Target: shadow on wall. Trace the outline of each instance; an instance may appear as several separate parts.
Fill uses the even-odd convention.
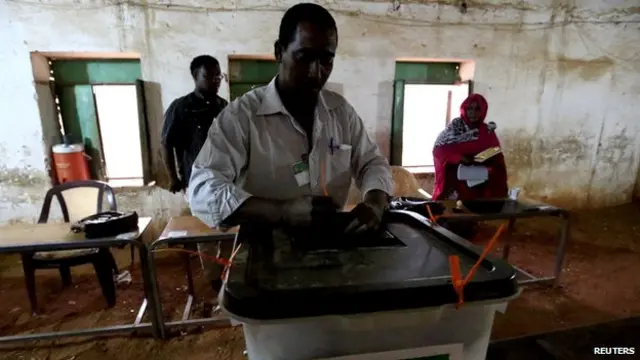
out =
[[[53,86],[47,83],[36,82],[35,87],[36,95],[43,133],[42,132],[43,138],[46,168],[49,178],[53,179],[55,174],[50,160],[52,157],[52,146],[59,142],[61,138],[60,126],[57,120],[57,111],[55,107],[55,102],[53,94]]]
[[[56,107],[54,95],[55,89],[53,82],[50,81],[50,68],[49,61],[44,55],[33,52],[30,55],[31,59],[33,76],[38,108],[40,116],[43,133],[42,134],[43,138],[46,168],[50,179],[54,179],[53,167],[49,160],[52,156],[52,146],[60,142],[61,136],[60,125],[58,121],[58,113]]]
[[[394,93],[393,88],[393,81],[385,81],[378,84],[377,109],[378,118],[376,120],[376,126],[375,139],[383,155],[390,160],[391,133],[393,105],[393,97]]]
[[[151,162],[153,173],[152,175],[156,182],[156,186],[166,190],[169,190],[169,176],[164,165],[162,157],[161,131],[164,118],[162,96],[160,83],[145,81],[144,85],[145,103],[148,122],[149,139]]]

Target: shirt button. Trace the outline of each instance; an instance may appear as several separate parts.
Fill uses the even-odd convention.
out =
[[[207,100],[206,104],[210,104],[209,100],[208,102]]]

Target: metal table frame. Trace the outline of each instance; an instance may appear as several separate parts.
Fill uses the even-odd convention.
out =
[[[125,245],[131,245],[139,249],[145,297],[138,311],[134,322],[130,324],[63,331],[5,336],[0,337],[0,344],[24,341],[57,339],[67,337],[101,336],[151,330],[154,337],[166,340],[169,330],[174,329],[183,330],[207,325],[214,326],[230,326],[230,319],[219,317],[189,319],[194,298],[190,292],[181,321],[165,321],[160,298],[155,261],[153,251],[163,246],[179,245],[236,240],[237,233],[162,238],[155,241],[147,247],[140,239],[146,228],[134,239],[121,239],[111,238],[82,241],[10,246],[0,246],[0,253],[41,252],[45,251],[74,250],[102,247],[115,247]],[[508,259],[516,219],[547,216],[558,217],[563,221],[558,236],[558,244],[556,252],[556,259],[553,276],[537,277],[515,266],[516,270],[527,278],[519,284],[542,283],[552,283],[556,287],[559,283],[569,232],[569,215],[566,210],[550,207],[547,209],[536,211],[486,214],[459,214],[443,217],[450,221],[474,221],[509,220],[507,234],[502,254],[504,261]],[[142,319],[148,309],[151,322],[142,323]]]
[[[68,337],[101,336],[114,334],[131,333],[146,330],[151,330],[156,333],[152,318],[152,323],[141,323],[142,319],[148,307],[151,314],[155,314],[154,307],[156,302],[147,300],[154,294],[150,290],[149,284],[148,257],[147,247],[143,242],[139,240],[146,228],[141,231],[136,239],[118,239],[114,238],[96,239],[81,241],[38,244],[29,244],[25,245],[0,247],[0,253],[40,252],[64,250],[75,250],[104,247],[115,247],[123,245],[130,245],[138,248],[140,255],[141,271],[143,278],[145,297],[138,311],[134,322],[130,324],[109,326],[105,327],[80,329],[75,330],[27,334],[4,336],[0,337],[0,344],[6,343],[37,340],[47,340]]]
[[[155,264],[154,251],[163,246],[185,245],[189,244],[226,241],[235,241],[237,233],[227,233],[229,234],[202,235],[178,237],[168,237],[159,239],[150,244],[148,248],[149,253],[148,257],[149,281],[149,285],[151,292],[150,298],[155,302],[153,306],[154,323],[156,324],[155,333],[155,337],[166,340],[169,330],[174,329],[184,330],[188,328],[193,328],[205,326],[230,326],[230,319],[222,317],[217,317],[194,319],[189,319],[193,300],[192,294],[189,294],[183,313],[181,320],[173,321],[165,321],[159,291],[156,268]]]
[[[518,281],[520,285],[536,283],[550,283],[554,286],[558,286],[559,282],[565,255],[567,242],[569,237],[569,215],[568,211],[548,205],[536,203],[531,205],[543,207],[543,209],[535,211],[506,212],[486,214],[468,213],[461,213],[453,215],[445,215],[440,217],[452,222],[459,221],[470,221],[477,222],[497,220],[509,220],[502,252],[502,259],[508,262],[508,258],[512,243],[512,237],[517,219],[548,216],[561,218],[562,223],[558,233],[558,241],[556,249],[556,258],[553,275],[544,277],[538,277],[523,270],[512,264],[517,271],[527,279]],[[521,204],[529,205],[528,203],[522,202]]]

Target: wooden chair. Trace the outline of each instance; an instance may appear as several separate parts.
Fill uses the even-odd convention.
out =
[[[71,285],[71,267],[90,263],[93,265],[108,306],[111,307],[115,305],[115,283],[114,276],[118,271],[115,260],[109,248],[92,248],[77,250],[66,250],[47,252],[21,253],[24,275],[30,303],[34,314],[37,309],[37,299],[35,285],[35,270],[40,269],[58,269],[62,278],[63,288]],[[95,181],[79,181],[65,183],[52,188],[47,192],[41,212],[38,223],[47,223],[53,198],[55,197],[60,207],[64,221],[68,223],[77,221],[87,216],[103,211],[103,199],[106,195],[109,210],[117,212],[117,207],[113,189],[106,183]],[[134,254],[132,246],[132,259]]]

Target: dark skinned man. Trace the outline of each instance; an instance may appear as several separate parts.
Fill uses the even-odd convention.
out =
[[[195,91],[173,101],[166,112],[162,132],[163,156],[166,168],[171,180],[170,189],[173,193],[186,190],[191,172],[192,165],[204,143],[213,120],[228,103],[217,95],[221,82],[223,78],[218,61],[213,57],[206,55],[202,55],[193,59],[190,65],[190,69],[195,85]]]
[[[223,110],[211,128],[206,142],[194,164],[188,195],[192,212],[209,226],[222,228],[245,223],[281,224],[297,226],[309,225],[317,214],[331,214],[345,204],[352,178],[364,195],[363,201],[354,208],[355,219],[348,231],[361,231],[379,226],[393,188],[393,184],[389,165],[367,133],[362,121],[352,106],[341,96],[323,88],[331,73],[338,42],[338,34],[335,21],[328,11],[319,5],[302,3],[288,9],[281,22],[278,40],[274,44],[275,56],[279,64],[278,74],[269,85],[252,90],[236,100]]]
[[[208,131],[214,120],[223,108],[227,105],[227,101],[217,95],[223,76],[218,62],[214,57],[207,55],[202,55],[193,59],[190,65],[190,69],[195,85],[195,90],[189,94],[173,101],[166,112],[162,132],[163,155],[166,167],[171,180],[170,190],[175,193],[187,189],[193,163],[206,140]],[[220,266],[209,261],[203,260],[202,264],[206,278],[210,281],[213,289],[217,292],[221,286],[220,273]],[[216,244],[197,244],[200,252],[213,256],[220,252]]]

